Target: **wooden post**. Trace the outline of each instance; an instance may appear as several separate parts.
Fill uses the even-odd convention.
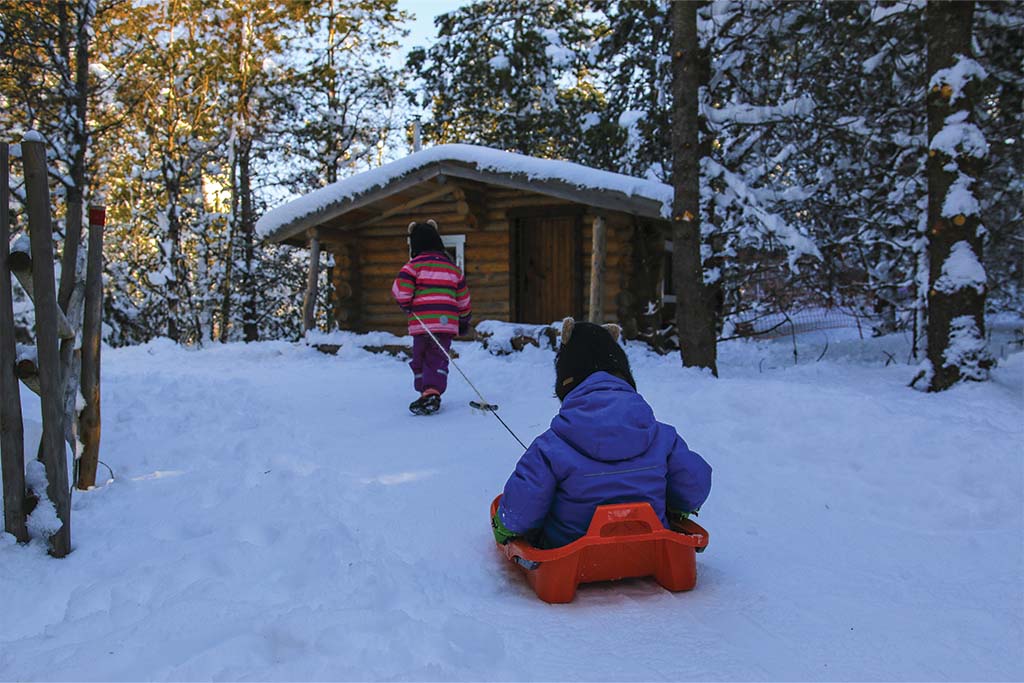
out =
[[[65,557],[70,551],[70,496],[64,435],[63,385],[60,370],[57,327],[57,314],[58,306],[54,282],[53,243],[45,148],[43,141],[26,139],[21,142],[33,263],[32,271],[35,301],[37,348],[40,382],[43,431],[40,453],[48,477],[47,495],[63,525],[49,537],[49,553],[55,557]]]
[[[606,246],[607,242],[606,229],[606,219],[604,215],[597,215],[594,219],[592,227],[592,249],[589,302],[589,322],[601,324],[604,317],[604,285],[606,266]]]
[[[29,538],[26,524],[25,503],[24,436],[18,379],[15,375],[16,353],[13,307],[13,294],[8,263],[10,234],[9,217],[9,152],[7,143],[0,143],[0,457],[2,461],[4,528],[20,542],[27,542]]]
[[[103,263],[103,233],[105,222],[105,208],[101,206],[89,206],[88,260],[86,282],[82,350],[81,389],[86,402],[80,417],[80,433],[83,449],[78,468],[77,487],[84,490],[95,485],[98,463],[101,428],[100,413],[100,373],[103,295],[102,281]]]
[[[307,284],[303,309],[303,332],[305,333],[314,328],[315,320],[315,311],[318,288],[320,250],[319,231],[314,228],[307,231],[310,241],[310,262],[308,271]]]

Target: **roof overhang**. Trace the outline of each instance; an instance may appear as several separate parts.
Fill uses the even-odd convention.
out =
[[[540,159],[471,145],[442,145],[425,150],[386,165],[345,179],[275,208],[263,216],[257,224],[257,232],[264,240],[272,242],[301,239],[304,232],[328,222],[335,222],[347,213],[367,207],[383,199],[436,179],[457,178],[497,187],[521,190],[599,209],[622,212],[651,219],[667,220],[672,197],[672,188],[668,185],[590,168],[569,162]]]

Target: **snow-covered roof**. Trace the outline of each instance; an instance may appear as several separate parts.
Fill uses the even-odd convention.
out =
[[[452,144],[431,147],[380,167],[344,179],[274,208],[261,217],[256,225],[256,232],[261,238],[273,241],[283,241],[323,222],[434,177],[442,175],[528,190],[601,208],[616,210],[652,218],[668,219],[674,191],[670,185],[592,168],[569,162],[537,158],[480,146]]]

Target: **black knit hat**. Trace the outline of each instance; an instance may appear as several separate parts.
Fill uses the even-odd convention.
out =
[[[571,318],[567,318],[563,321],[562,342],[555,359],[556,378],[555,393],[561,401],[585,379],[595,372],[604,371],[619,377],[627,382],[635,389],[636,385],[632,375],[628,359],[623,348],[617,342],[619,330],[617,325],[602,326],[587,322],[576,322]]]
[[[409,240],[411,256],[415,257],[425,252],[445,252],[443,243],[438,231],[436,222],[430,219],[426,222],[414,222],[409,225]]]

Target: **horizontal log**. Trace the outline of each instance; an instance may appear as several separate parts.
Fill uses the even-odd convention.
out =
[[[510,249],[508,244],[494,246],[486,245],[471,245],[467,242],[465,249],[465,259],[467,264],[483,262],[502,262],[508,264],[510,256]]]
[[[489,212],[493,210],[506,210],[512,208],[534,207],[557,206],[573,206],[575,202],[542,195],[521,195],[519,196],[496,197],[489,196],[488,206]]]
[[[21,250],[11,252],[8,261],[9,267],[19,283],[31,300],[35,303],[35,295],[32,277],[32,259],[30,253]],[[75,331],[62,310],[58,306],[56,311],[57,319],[57,332],[60,339],[71,339],[75,337]]]
[[[367,236],[362,239],[360,239],[356,247],[361,255],[366,256],[376,256],[380,254],[385,254],[398,252],[408,254],[408,244],[406,235],[399,236],[385,237],[373,237]]]
[[[467,260],[466,269],[467,278],[486,274],[509,273],[509,265],[507,260],[493,261],[471,261]]]
[[[19,380],[29,389],[38,396],[41,396],[41,386],[37,364],[32,359],[24,358],[18,361],[15,367],[15,373]]]
[[[503,284],[470,285],[470,294],[475,307],[478,304],[484,305],[488,302],[508,302],[510,290],[507,282]],[[394,307],[395,312],[399,310],[391,295],[390,290],[378,289],[365,290],[360,300],[363,307],[370,306],[379,306]]]
[[[471,258],[467,254],[465,272],[467,276],[491,273],[500,273],[507,272],[509,268],[507,257],[493,260],[482,260]],[[394,279],[404,264],[404,261],[394,262],[385,262],[364,264],[359,271],[362,279],[378,277]]]
[[[508,245],[510,238],[507,230],[503,230],[498,232],[484,232],[478,231],[468,234],[466,242],[467,246],[475,246],[488,247]]]

